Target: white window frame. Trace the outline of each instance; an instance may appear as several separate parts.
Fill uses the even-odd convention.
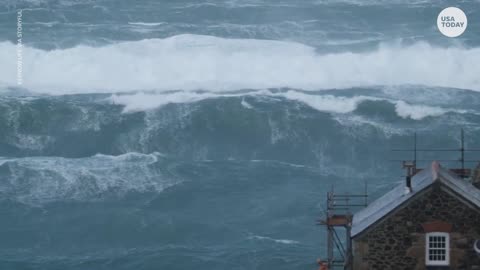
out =
[[[425,239],[425,262],[427,266],[448,266],[450,263],[450,237],[449,233],[441,232],[431,232],[426,234]],[[445,249],[445,260],[441,261],[437,260],[430,260],[429,256],[430,254],[430,237],[444,237],[445,239],[445,248],[440,247],[434,248],[432,249]]]

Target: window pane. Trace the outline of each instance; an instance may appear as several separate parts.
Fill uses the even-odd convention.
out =
[[[447,246],[448,236],[438,235],[428,235],[426,239],[427,240],[426,247],[427,245],[427,263],[429,262],[428,261],[433,262],[447,262],[447,251],[448,253]]]

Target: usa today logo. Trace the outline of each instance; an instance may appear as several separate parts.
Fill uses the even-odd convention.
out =
[[[448,37],[457,37],[463,34],[467,27],[467,18],[465,14],[461,9],[454,7],[448,7],[440,12],[437,18],[437,25],[440,32],[444,35]]]

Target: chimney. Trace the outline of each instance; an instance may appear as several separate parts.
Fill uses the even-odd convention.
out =
[[[405,194],[408,194],[412,192],[411,177],[412,176],[408,175],[407,174],[406,179]]]
[[[474,170],[473,169],[472,180],[472,184],[476,187],[480,189],[480,162]]]
[[[408,194],[412,192],[412,188],[411,181],[412,176],[416,173],[416,162],[414,161],[404,161],[403,164],[403,168],[405,168],[407,170],[406,177],[405,194]]]

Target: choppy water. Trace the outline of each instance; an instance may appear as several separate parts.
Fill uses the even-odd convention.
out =
[[[362,192],[366,181],[372,200],[402,180],[399,162],[388,161],[410,157],[389,150],[411,146],[413,132],[417,132],[421,147],[457,147],[461,128],[465,129],[467,147],[480,147],[480,1],[316,1],[268,0],[224,1],[28,0],[20,1],[2,0],[0,8],[0,269],[315,269],[315,259],[324,255],[323,242],[325,233],[314,222],[324,209],[324,193],[334,185],[337,190]],[[468,29],[461,37],[450,40],[436,30],[436,16],[447,6],[460,6],[468,16]],[[23,86],[16,85],[17,59],[16,47],[17,11],[23,9]],[[457,153],[425,154],[421,159],[457,159]],[[466,159],[479,158],[470,152]]]

